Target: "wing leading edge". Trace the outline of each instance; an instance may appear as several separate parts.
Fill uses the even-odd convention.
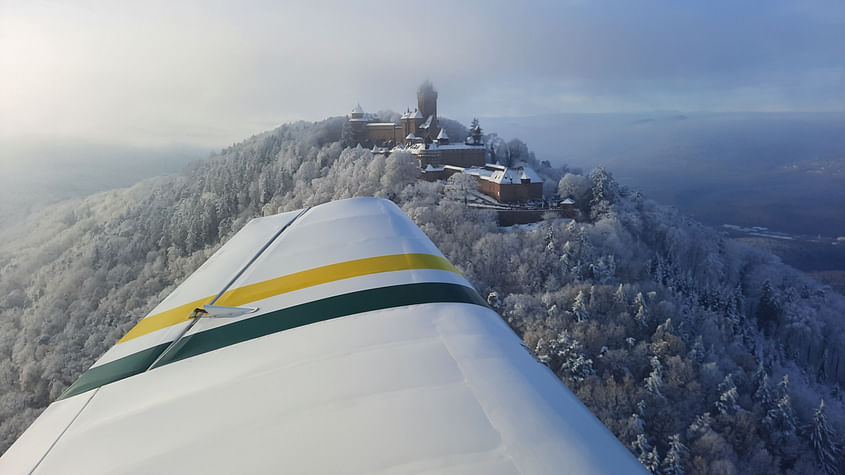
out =
[[[356,198],[251,221],[87,371],[59,400],[53,403],[0,459],[0,473],[22,473],[275,472],[310,473],[642,473],[642,466],[551,372],[532,357],[508,327],[426,237],[395,205],[382,199]]]

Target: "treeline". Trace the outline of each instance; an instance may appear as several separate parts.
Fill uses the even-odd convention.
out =
[[[843,400],[839,386],[845,379],[844,331],[845,299],[781,263],[771,255],[734,242],[712,230],[619,186],[604,168],[585,175],[537,161],[521,142],[499,143],[538,169],[552,188],[577,197],[584,222],[551,219],[527,228],[498,228],[492,213],[468,208],[444,191],[445,184],[417,181],[415,159],[409,155],[374,156],[367,150],[341,146],[342,117],[318,123],[292,123],[229,147],[211,159],[188,167],[181,175],[149,180],[132,187],[61,205],[30,218],[23,235],[0,246],[0,450],[4,450],[50,401],[249,219],[353,196],[382,196],[397,202],[489,301],[527,344],[654,473],[836,473],[841,467],[838,446],[843,429]]]

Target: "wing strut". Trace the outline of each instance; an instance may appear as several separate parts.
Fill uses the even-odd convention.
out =
[[[167,347],[153,362],[145,371],[148,371],[156,367],[159,362],[169,353],[190,330],[202,317],[207,315],[214,316],[214,312],[207,309],[233,309],[233,307],[223,307],[214,305],[219,299],[234,283],[269,247],[279,236],[310,209],[310,207],[304,209],[289,222],[284,226],[266,243],[259,250],[225,285],[212,300],[209,304],[204,305],[203,309],[195,309],[191,315],[191,321]],[[250,308],[237,308],[240,310],[250,310],[239,314],[241,315],[258,310]],[[238,316],[234,314],[230,314],[229,317]]]

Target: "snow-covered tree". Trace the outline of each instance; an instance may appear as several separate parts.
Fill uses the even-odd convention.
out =
[[[589,318],[589,313],[587,308],[586,299],[583,289],[578,291],[578,293],[575,298],[572,305],[572,313],[575,315],[576,321],[580,322],[585,320]]]
[[[634,452],[640,462],[648,469],[649,457],[653,449],[647,438],[644,434],[638,434],[636,438],[633,443]]]
[[[407,186],[414,183],[418,178],[420,171],[417,159],[412,154],[405,152],[392,153],[387,159],[383,174],[380,179],[380,183],[382,187],[382,191],[387,193],[390,196],[396,196]]]
[[[556,338],[548,340],[540,339],[535,349],[535,353],[540,361],[548,366],[559,376],[568,381],[581,381],[595,373],[592,360],[584,356],[582,348],[578,341],[571,337],[564,330]]]
[[[611,174],[604,167],[600,167],[592,171],[589,178],[592,183],[592,193],[590,199],[590,217],[594,220],[606,215],[610,212],[612,207],[619,199],[619,193],[618,186]]]
[[[645,380],[646,388],[650,394],[662,400],[666,400],[661,391],[663,384],[662,373],[663,375],[663,367],[657,356],[651,356],[650,362],[652,369],[648,376]]]
[[[622,283],[620,283],[617,288],[614,294],[614,301],[619,307],[623,307],[627,306],[627,296]]]
[[[777,396],[773,406],[768,410],[764,421],[770,427],[785,436],[789,436],[795,433],[797,426],[797,422],[788,388],[789,380],[788,375],[785,375],[778,385],[777,392]]]
[[[767,279],[763,284],[759,300],[756,311],[756,316],[761,327],[768,332],[772,332],[780,317],[780,305],[770,280]]]
[[[673,434],[669,439],[669,447],[661,465],[662,473],[665,475],[684,475],[685,471],[683,467],[682,460],[688,452],[688,448],[680,441],[680,434]]]
[[[718,388],[720,393],[719,400],[714,404],[721,415],[731,416],[737,412],[740,408],[737,402],[738,398],[738,394],[736,386],[733,381],[733,376],[730,372],[720,384]]]
[[[501,305],[501,301],[497,292],[493,291],[492,291],[488,294],[487,301],[488,305],[494,309],[498,309]]]
[[[644,460],[639,460],[647,470],[649,470],[652,474],[659,475],[663,473],[660,469],[660,460],[659,453],[656,447],[653,447],[649,453],[645,456]]]
[[[477,179],[471,175],[463,173],[456,173],[448,178],[445,188],[446,193],[451,199],[462,200],[466,206],[468,198],[472,192],[478,190],[479,184]]]
[[[824,410],[825,410],[824,401],[822,400],[819,406],[814,412],[812,425],[809,435],[819,468],[825,473],[829,475],[833,475],[839,473],[841,448],[836,436],[826,417]]]
[[[479,124],[478,118],[473,118],[473,119],[469,128],[469,134],[466,139],[466,144],[471,145],[483,145],[483,131]]]
[[[759,402],[763,407],[768,409],[772,405],[773,397],[769,383],[769,377],[761,362],[758,367],[753,376],[757,386],[754,395],[755,400]]]
[[[558,193],[560,197],[565,198],[570,197],[576,201],[576,206],[588,205],[591,198],[591,183],[588,177],[570,173],[566,173],[560,180],[558,186]]]
[[[643,295],[642,292],[638,292],[633,303],[635,310],[634,318],[638,323],[644,327],[647,327],[649,323],[649,315],[648,308]]]

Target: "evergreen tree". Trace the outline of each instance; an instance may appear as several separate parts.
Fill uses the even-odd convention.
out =
[[[568,381],[582,381],[587,377],[595,374],[592,360],[584,356],[580,343],[575,339],[570,337],[567,332],[563,331],[554,339],[548,340],[540,339],[535,349],[535,353],[540,361],[548,366],[561,378]]]
[[[675,434],[669,437],[669,448],[661,466],[663,475],[684,475],[685,471],[682,465],[682,460],[688,452],[687,448],[680,440],[679,434]]]
[[[839,473],[839,460],[841,449],[833,430],[827,420],[824,410],[824,401],[822,400],[819,406],[814,413],[813,422],[809,436],[814,451],[816,456],[817,463],[824,473],[831,475]]]
[[[607,171],[604,167],[598,167],[590,173],[590,179],[592,182],[592,195],[590,199],[590,217],[594,221],[610,212],[613,205],[617,203],[619,199],[618,185],[613,178],[611,173]]]
[[[652,447],[649,442],[645,434],[638,434],[635,439],[633,443],[633,449],[639,461],[645,466],[648,460],[649,455],[652,451]]]
[[[728,416],[730,416],[736,413],[736,411],[740,409],[737,403],[738,396],[737,389],[733,381],[731,372],[725,378],[718,388],[721,394],[719,400],[715,403],[716,407],[721,414]]]
[[[550,224],[546,227],[546,233],[544,238],[546,245],[545,247],[548,252],[555,252],[557,240],[556,235],[556,228]]]
[[[688,437],[700,437],[705,435],[712,431],[712,419],[709,412],[705,412],[704,414],[698,415],[688,428]]]
[[[623,307],[627,305],[627,298],[622,283],[620,283],[617,288],[614,295],[614,301],[618,306]]]
[[[780,317],[781,309],[773,288],[768,278],[764,283],[761,291],[761,295],[759,301],[755,314],[759,325],[766,333],[772,333],[776,327],[778,321]]]
[[[773,406],[767,412],[764,422],[768,424],[772,429],[776,431],[782,436],[790,436],[794,434],[797,426],[797,423],[794,411],[792,407],[791,400],[788,389],[788,375],[784,375],[784,377],[778,385],[777,397]]]
[[[645,422],[641,416],[637,413],[633,413],[629,419],[629,425],[634,433],[639,434],[644,434],[645,430]]]
[[[772,406],[773,397],[771,391],[768,380],[768,375],[761,361],[753,376],[753,377],[757,384],[757,388],[754,394],[755,400],[759,402],[764,409],[767,410]]]
[[[642,292],[638,292],[635,298],[634,305],[636,310],[635,319],[638,323],[644,327],[648,326],[648,315],[649,317],[648,309],[646,305],[644,296],[643,296]]]
[[[648,470],[653,474],[658,475],[662,474],[660,467],[660,459],[658,451],[656,447],[647,454],[644,461],[641,460],[641,462],[647,470]]]
[[[469,128],[469,135],[466,140],[466,143],[472,145],[483,145],[483,132],[480,126],[477,118],[473,118],[473,119]]]
[[[696,335],[696,336],[691,349],[689,353],[689,357],[694,361],[699,364],[703,363],[705,355],[705,350],[703,342],[703,339],[701,335]]]
[[[645,379],[646,387],[649,393],[662,400],[665,400],[665,396],[660,392],[663,384],[662,375],[663,368],[657,356],[652,356],[650,361],[652,368],[652,370],[648,377]]]
[[[587,309],[586,302],[586,298],[583,290],[579,290],[578,294],[577,294],[572,306],[572,311],[576,318],[576,321],[580,322],[585,320],[589,317],[589,313]]]

